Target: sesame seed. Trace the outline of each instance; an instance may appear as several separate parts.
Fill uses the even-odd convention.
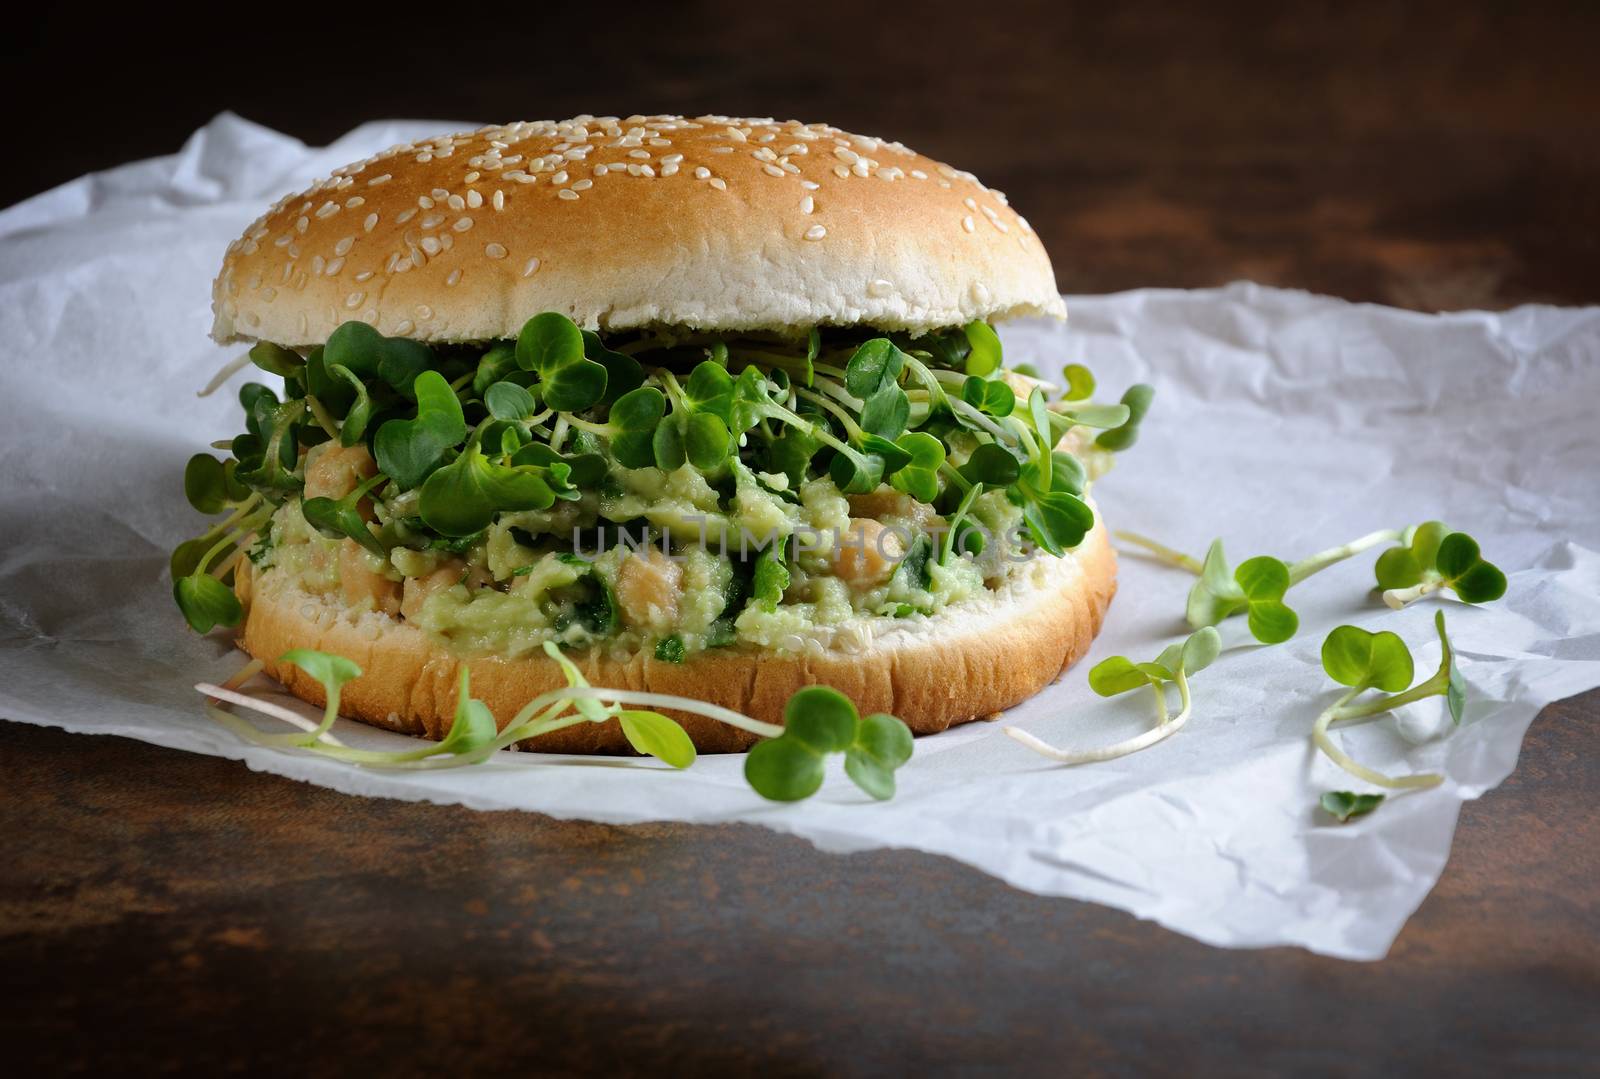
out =
[[[428,196],[419,196],[418,200],[418,206],[423,209],[433,209],[435,204],[433,199]]]
[[[347,236],[339,241],[335,246],[334,253],[337,256],[343,256],[347,254],[355,241],[355,236]]]
[[[485,246],[484,253],[488,258],[497,260],[505,258],[508,253],[507,248],[498,243],[491,242]]]
[[[820,240],[826,236],[826,230],[824,226],[820,225],[814,225],[807,229],[804,235],[805,239],[812,241]]]
[[[353,309],[360,306],[365,297],[365,293],[360,291],[351,293],[346,299],[345,306],[350,309]]]
[[[770,163],[763,165],[763,171],[769,175],[781,178],[784,174],[783,170],[779,167]]]
[[[812,195],[807,195],[802,198],[800,205],[801,213],[810,214],[814,212],[815,204]]]
[[[893,286],[891,282],[883,279],[877,279],[870,282],[867,289],[869,296],[882,298],[891,295],[893,291]]]
[[[444,222],[445,218],[443,214],[434,213],[424,216],[418,223],[420,228],[425,229],[431,229],[435,228]]]
[[[295,223],[295,228],[298,233],[303,234],[307,231],[309,224],[309,219],[304,216],[300,216]]]
[[[438,201],[444,201],[448,200],[450,196],[450,192],[441,188],[436,188],[431,191],[432,197]]]
[[[526,278],[531,276],[539,269],[540,261],[536,256],[528,260],[522,272],[522,277]]]
[[[720,191],[725,191],[727,187],[725,180],[720,177],[713,177],[708,180],[710,186]]]
[[[386,173],[368,180],[368,186],[377,186],[391,180],[392,176]]]
[[[328,263],[324,272],[327,277],[336,277],[345,264],[345,258],[341,257],[337,257]]]
[[[363,222],[363,231],[369,233],[371,232],[378,222],[379,216],[375,211],[367,215]]]
[[[851,170],[856,176],[865,177],[869,175],[869,162],[865,159],[859,159],[851,166]]]
[[[459,212],[465,209],[466,205],[465,199],[458,195],[451,195],[446,201],[449,208],[454,211]]]
[[[977,210],[978,207],[974,198],[970,196],[963,198],[964,205],[970,210]]]
[[[410,208],[401,212],[396,219],[396,223],[403,225],[410,221],[418,212],[416,208]]]
[[[355,275],[354,280],[359,283],[369,280],[374,276],[374,272],[370,270],[363,271]]]
[[[820,184],[810,180],[802,180],[801,183],[802,188],[809,191],[820,190]]]
[[[564,200],[573,201],[580,199],[579,193],[571,189],[563,189],[558,192],[558,197]]]
[[[431,307],[425,304],[419,304],[414,309],[415,316],[418,320],[427,321],[431,319],[433,315],[433,311]]]
[[[970,234],[975,231],[975,224],[972,215],[968,215],[963,217],[961,224],[963,229]]]
[[[358,208],[363,205],[365,201],[363,197],[359,196],[353,196],[344,203],[345,209],[353,209]]]
[[[563,169],[554,174],[551,178],[551,182],[558,185],[565,184],[569,178],[567,170]]]
[[[582,191],[587,190],[593,186],[593,180],[588,178],[583,178],[573,183],[570,188],[574,191]]]
[[[321,274],[326,264],[326,260],[320,255],[314,255],[311,261],[311,269],[313,274]]]
[[[446,278],[445,282],[447,286],[452,287],[459,283],[463,272],[458,268],[453,270]]]
[[[492,203],[493,208],[497,211],[503,211],[505,203],[504,191],[497,189],[493,192]]]
[[[464,176],[464,181],[469,184],[477,182],[482,174],[477,169],[469,172]]]
[[[928,174],[921,169],[912,169],[909,174],[914,178],[920,180],[928,180]]]
[[[340,211],[339,206],[329,200],[316,210],[316,216],[320,219],[324,219]]]
[[[704,180],[709,178],[711,174],[709,169],[703,166],[699,166],[695,168],[693,175],[697,179]]]
[[[481,207],[483,203],[482,195],[475,189],[469,191],[464,204],[469,208],[476,209]]]
[[[396,336],[404,336],[410,334],[415,328],[411,320],[402,320],[394,327]]]
[[[429,256],[436,256],[441,252],[442,248],[439,240],[433,236],[424,236],[420,242],[420,246],[425,253]]]

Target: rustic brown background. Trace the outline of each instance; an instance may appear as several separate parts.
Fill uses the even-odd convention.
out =
[[[867,1073],[1007,1067],[1024,1072],[1576,1072],[1593,1066],[1600,987],[1595,737],[1600,693],[1550,708],[1533,727],[1512,780],[1463,812],[1451,865],[1382,965],[1341,964],[1292,951],[1218,952],[1104,908],[1025,895],[949,861],[897,851],[838,858],[756,828],[614,827],[344,797],[205,757],[0,723],[0,1026],[6,1057],[53,1070],[686,1072]],[[898,20],[865,3],[813,2],[797,9],[727,3],[531,12],[459,7],[420,19],[375,9],[347,22],[306,8],[261,15],[277,22],[211,40],[142,15],[93,24],[75,9],[33,16],[0,44],[0,89],[12,106],[2,204],[89,170],[171,150],[223,107],[318,143],[374,116],[435,116],[478,120],[644,110],[745,112],[816,119],[899,138],[1004,187],[1049,243],[1064,291],[1212,285],[1241,277],[1422,309],[1600,301],[1600,85],[1593,74],[1600,5],[1327,4],[1158,7],[1144,4],[935,5]]]

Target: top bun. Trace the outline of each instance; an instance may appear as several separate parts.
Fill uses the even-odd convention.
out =
[[[916,333],[982,319],[1065,314],[1048,257],[1027,222],[975,177],[895,144],[822,125],[720,117],[581,117],[563,122],[522,122],[400,146],[339,170],[304,193],[282,199],[229,247],[213,291],[216,340],[259,339],[291,346],[319,345],[341,322],[359,318],[388,335],[435,341],[476,341],[514,337],[529,316],[552,309],[595,331],[667,326],[730,331],[796,331],[816,324],[869,326]]]

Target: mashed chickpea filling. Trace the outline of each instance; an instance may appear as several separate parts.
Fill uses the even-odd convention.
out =
[[[241,596],[292,588],[327,597],[355,617],[370,611],[414,625],[463,654],[516,658],[541,654],[545,643],[678,662],[710,649],[744,646],[782,653],[865,648],[884,634],[981,600],[1075,547],[1094,524],[1086,487],[1108,464],[1113,441],[1130,444],[1142,407],[1048,400],[1046,384],[1002,369],[999,340],[984,322],[910,338],[860,327],[815,329],[805,336],[639,331],[602,338],[551,312],[531,319],[515,342],[431,347],[348,322],[315,349],[255,345],[250,359],[284,380],[283,394],[253,382],[239,393],[248,420],[227,461],[199,455],[185,478],[192,502],[235,507],[221,545],[209,533],[174,554],[174,576],[216,560]],[[207,617],[226,606],[209,593]]]

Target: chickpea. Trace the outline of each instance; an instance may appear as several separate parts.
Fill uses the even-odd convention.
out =
[[[879,520],[890,517],[903,518],[917,528],[927,529],[943,521],[930,505],[920,502],[908,494],[885,484],[868,494],[848,496],[852,517]]]
[[[339,499],[350,493],[364,480],[376,474],[378,467],[366,447],[360,444],[346,448],[329,443],[314,459],[309,458],[305,473],[304,496],[308,498],[322,497]],[[363,499],[357,508],[364,520],[373,518],[369,499]]]
[[[401,614],[407,619],[415,619],[432,596],[461,582],[467,571],[466,563],[458,558],[451,558],[440,564],[438,568],[423,576],[406,578],[403,587],[403,597],[400,608]]]
[[[346,603],[353,606],[365,600],[371,600],[373,609],[392,616],[400,610],[401,585],[373,569],[374,557],[353,540],[345,539],[339,544],[338,559],[341,594]]]
[[[851,518],[849,532],[838,538],[833,557],[834,574],[858,590],[870,589],[887,581],[905,551],[901,535],[877,521],[864,518]]]
[[[624,620],[632,627],[667,629],[676,621],[683,568],[659,550],[652,548],[647,551],[629,555],[622,563],[617,574],[615,591]]]

